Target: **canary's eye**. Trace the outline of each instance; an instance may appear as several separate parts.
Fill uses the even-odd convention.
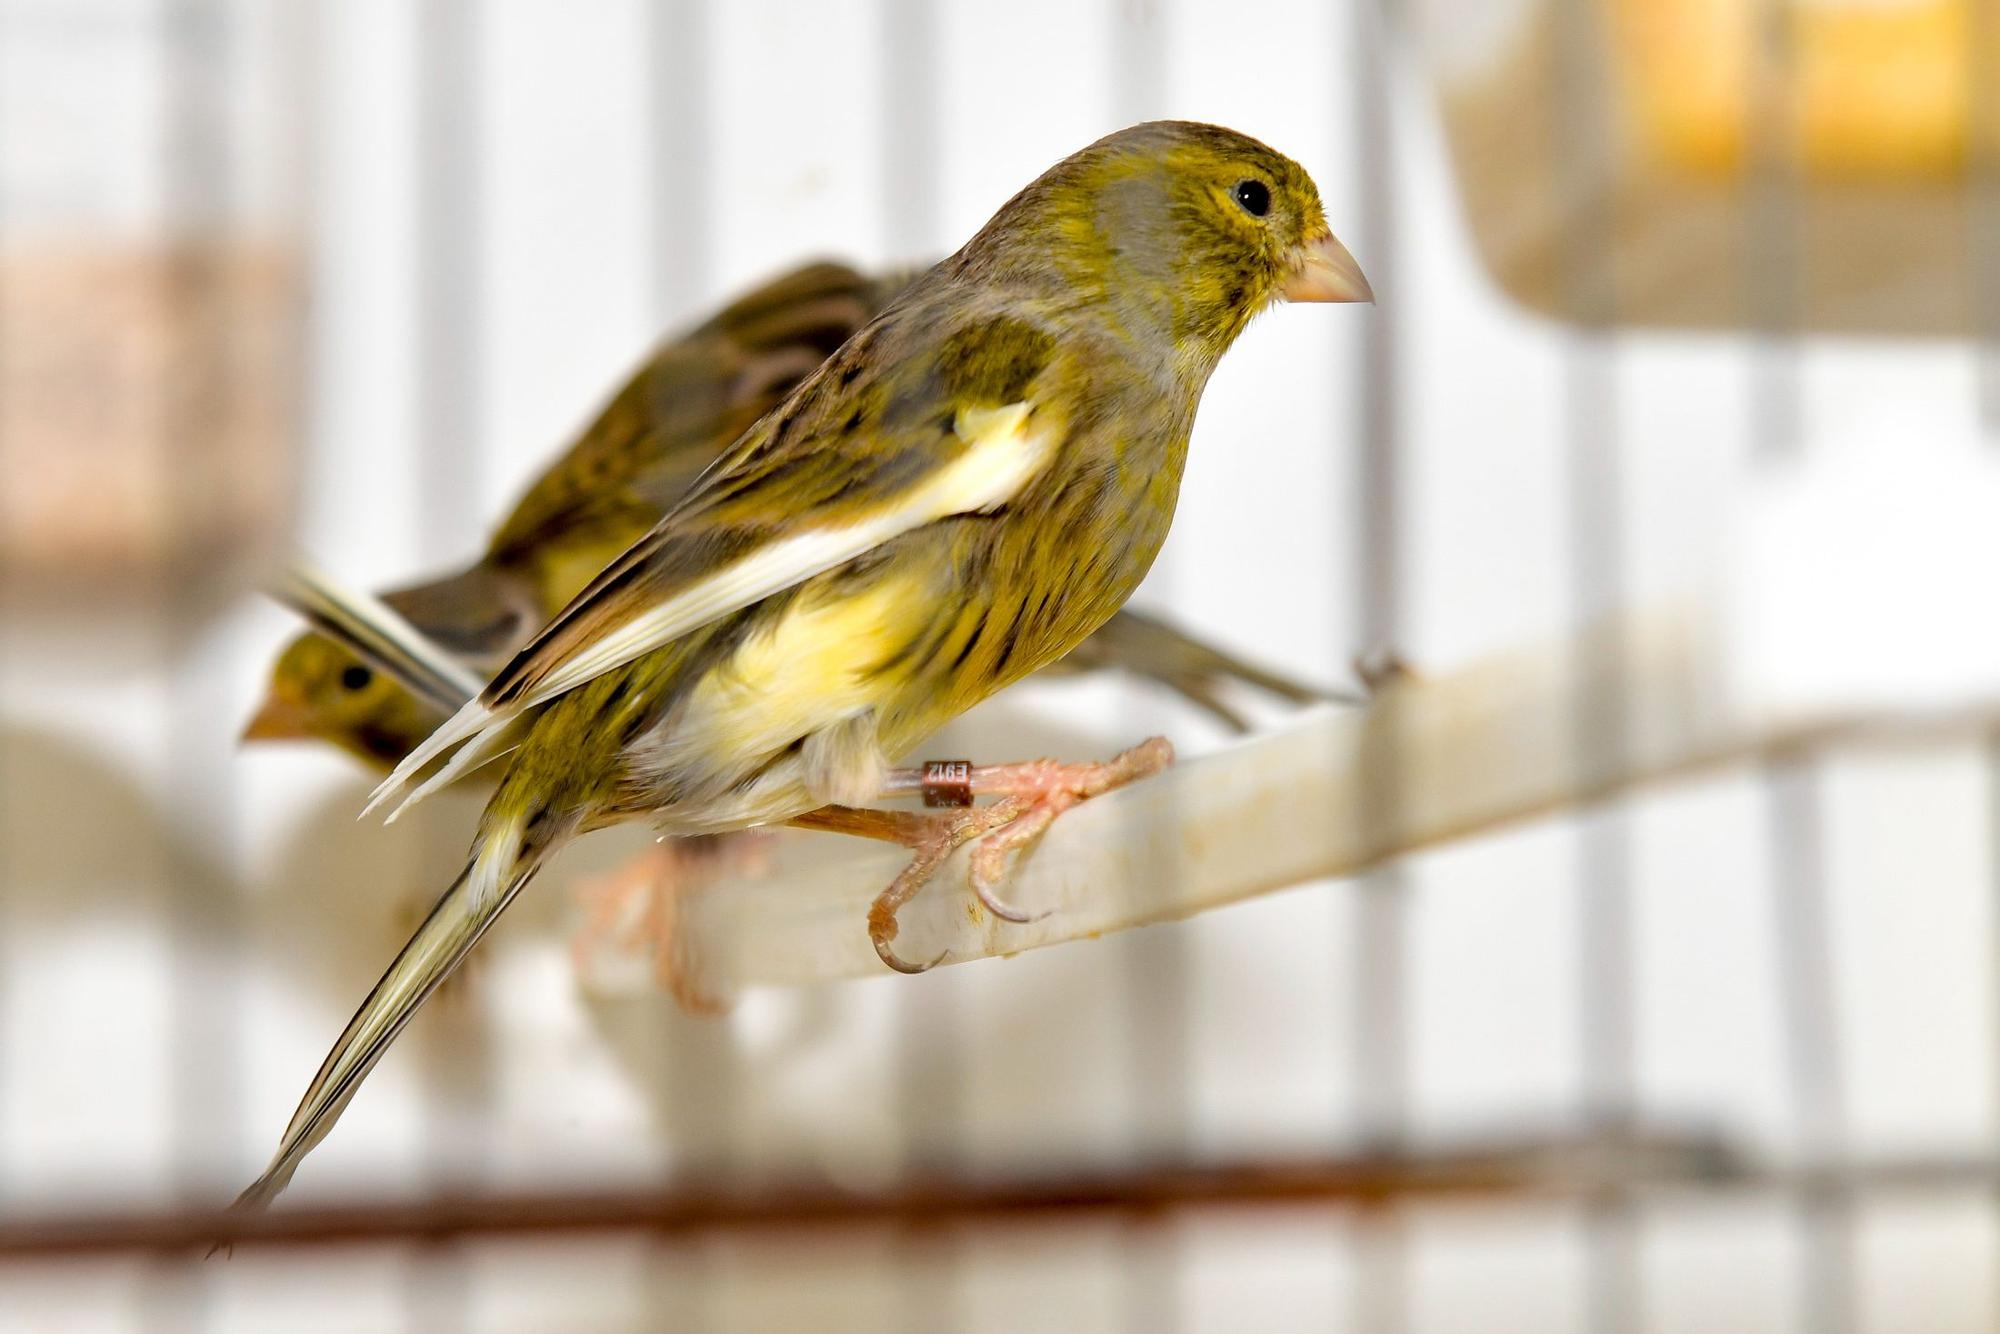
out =
[[[341,674],[340,681],[343,687],[350,692],[357,692],[364,689],[372,682],[373,674],[372,669],[356,663],[345,668]]]
[[[1247,179],[1237,183],[1232,192],[1232,198],[1251,216],[1261,218],[1268,213],[1271,201],[1269,188],[1261,181],[1254,179]]]

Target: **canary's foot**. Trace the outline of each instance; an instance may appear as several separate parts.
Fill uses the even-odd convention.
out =
[[[1021,803],[1020,813],[982,840],[973,853],[970,874],[971,886],[988,908],[1005,920],[1024,922],[1034,918],[999,902],[994,891],[1006,873],[1009,856],[1041,836],[1062,813],[1086,800],[1160,772],[1172,764],[1175,752],[1165,737],[1153,737],[1107,761],[1064,764],[1049,759],[982,769],[982,790],[1006,795],[1009,801]]]
[[[704,888],[727,871],[755,872],[769,862],[764,837],[748,831],[740,834],[660,840],[607,874],[580,882],[573,891],[585,918],[569,943],[573,965],[581,974],[607,944],[619,949],[648,951],[655,979],[687,1009],[704,1013],[720,1007],[690,986],[676,956],[678,922],[684,896]]]
[[[1005,920],[1020,923],[1036,918],[1006,902],[997,893],[1011,854],[1040,836],[1063,812],[1085,800],[1161,771],[1173,762],[1172,745],[1158,736],[1103,762],[1067,764],[1046,760],[995,766],[952,765],[955,785],[966,795],[993,795],[1002,798],[991,805],[930,812],[881,811],[829,806],[792,820],[794,826],[858,835],[897,843],[912,850],[912,860],[870,907],[868,932],[878,955],[892,970],[915,974],[936,966],[942,956],[920,965],[903,960],[892,947],[898,932],[897,913],[959,848],[978,839],[969,875],[970,887],[990,912]],[[892,777],[892,792],[935,788],[937,764]]]

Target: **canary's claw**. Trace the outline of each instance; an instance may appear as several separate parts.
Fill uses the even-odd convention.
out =
[[[869,916],[869,930],[871,942],[878,956],[887,967],[906,975],[917,975],[930,971],[943,962],[949,951],[941,951],[929,961],[921,964],[911,963],[901,958],[894,950],[893,941],[898,931],[898,924],[893,910],[886,913],[880,912],[880,898],[871,909]]]
[[[894,821],[873,834],[905,843],[914,852],[911,861],[874,902],[869,911],[869,937],[879,957],[891,969],[908,974],[924,973],[943,961],[945,953],[921,965],[908,962],[895,953],[893,942],[898,932],[897,911],[924,887],[944,861],[966,843],[1014,820],[1024,809],[1023,803],[1011,798],[988,807],[963,809],[947,814],[903,817],[902,813],[881,813]]]
[[[1047,910],[1032,912],[1017,908],[998,896],[995,886],[1004,874],[1005,855],[1008,850],[1037,836],[1053,817],[1041,820],[1035,828],[1017,834],[1016,830],[1034,820],[1036,813],[1030,812],[1008,826],[992,834],[975,849],[969,879],[971,887],[982,904],[996,917],[1015,924],[1031,923],[1049,915]]]
[[[995,889],[1005,875],[1010,854],[1036,839],[1051,825],[1058,814],[1078,799],[1066,794],[1045,796],[1017,817],[981,840],[973,852],[969,872],[970,885],[980,900],[997,918],[1016,923],[1028,923],[1046,916],[1048,910],[1032,913],[1016,908],[998,897]]]

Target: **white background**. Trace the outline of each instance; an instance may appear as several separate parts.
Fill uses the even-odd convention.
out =
[[[1577,338],[1508,304],[1480,273],[1424,71],[1402,33],[1363,51],[1344,3],[941,4],[921,59],[901,66],[884,4],[736,2],[676,7],[664,31],[700,31],[701,86],[649,88],[646,52],[661,30],[635,2],[472,4],[473,193],[442,208],[464,230],[424,240],[423,84],[440,76],[410,5],[353,0],[304,19],[240,5],[238,215],[306,237],[312,272],[298,541],[331,569],[374,585],[466,558],[525,478],[579,426],[655,335],[787,263],[823,254],[876,265],[946,252],[1046,164],[1146,114],[1215,120],[1257,135],[1304,162],[1377,287],[1381,310],[1281,308],[1253,325],[1205,397],[1174,535],[1140,600],[1251,656],[1332,684],[1358,649],[1354,478],[1361,342],[1371,321],[1391,319],[1404,577],[1396,648],[1427,671],[1552,634],[1572,616],[1565,433]],[[565,860],[487,944],[468,984],[415,1024],[293,1187],[300,1203],[437,1189],[625,1188],[708,1164],[748,1181],[802,1174],[867,1185],[918,1153],[976,1172],[1350,1147],[1385,1094],[1358,1084],[1357,892],[1313,885],[1186,924],[932,975],[749,998],[725,1019],[681,1017],[663,996],[586,1001],[563,952],[569,873],[632,849],[613,835]],[[392,830],[351,821],[367,780],[333,753],[232,748],[287,618],[247,596],[174,645],[150,615],[10,613],[5,632],[8,888],[0,935],[0,1204],[11,1214],[218,1201],[259,1167],[323,1050],[462,848],[476,804],[460,797]],[[176,1301],[221,1328],[428,1328],[461,1300],[478,1328],[825,1327],[1116,1328],[1173,1307],[1190,1328],[1357,1328],[1357,1297],[1388,1272],[1417,1331],[1583,1328],[1589,1246],[1573,1208],[1435,1206],[1410,1213],[1394,1278],[1350,1218],[1202,1216],[1136,1237],[1105,1226],[955,1238],[942,1262],[865,1234],[814,1247],[527,1242],[171,1267],[111,1261],[0,1269],[0,1319],[11,1328],[132,1328]],[[1749,773],[1671,788],[1630,810],[1639,1110],[1648,1126],[1713,1130],[1782,1162],[1805,1124],[1853,1153],[1982,1153],[1995,1132],[1988,789],[1980,754],[1970,747],[1832,760],[1820,772],[1843,1108],[1799,1108],[1787,1076],[1769,790]],[[1423,857],[1406,869],[1405,1129],[1429,1141],[1577,1127],[1586,1115],[1578,828],[1556,822]],[[1758,354],[1744,335],[1617,333],[1608,344],[1631,603],[1708,581],[1755,545],[1763,494],[1786,485],[1751,461]],[[1982,450],[1970,344],[1807,340],[1797,345],[1806,441],[1818,457],[1967,474]],[[1805,1231],[1783,1200],[1734,1195],[1649,1210],[1638,1231],[1648,1330],[1800,1329]],[[1995,1215],[1971,1190],[1869,1204],[1851,1217],[1862,1311],[1881,1330],[1990,1328]],[[1190,749],[1217,739],[1201,718],[1117,682],[1029,688],[991,708],[1087,755],[1166,727]],[[148,94],[87,54],[58,73],[104,82],[126,138],[56,156],[108,190],[82,227],[144,223],[143,136]],[[1359,236],[1356,69],[1375,61],[1392,92],[1393,232]],[[427,496],[416,463],[432,411],[464,423],[478,466]],[[1923,492],[1848,537],[1893,552],[1927,527]],[[1876,600],[1816,652],[1906,654],[1865,620]],[[211,903],[191,916],[171,869],[191,864]],[[451,309],[438,256],[472,284]],[[10,0],[0,24],[49,6]]]

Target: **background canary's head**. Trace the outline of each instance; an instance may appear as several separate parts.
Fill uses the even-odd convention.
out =
[[[243,733],[244,740],[320,740],[333,743],[376,768],[388,768],[410,751],[443,721],[443,715],[424,704],[397,682],[321,635],[309,633],[296,637],[277,659],[264,700]]]
[[[1107,303],[1122,329],[1163,343],[1205,373],[1255,314],[1275,299],[1365,302],[1373,297],[1354,259],[1330,233],[1314,182],[1298,164],[1260,142],[1225,128],[1189,122],[1162,121],[1143,124],[1110,135],[1058,164],[1014,198],[961,254],[961,265],[1034,281]]]

